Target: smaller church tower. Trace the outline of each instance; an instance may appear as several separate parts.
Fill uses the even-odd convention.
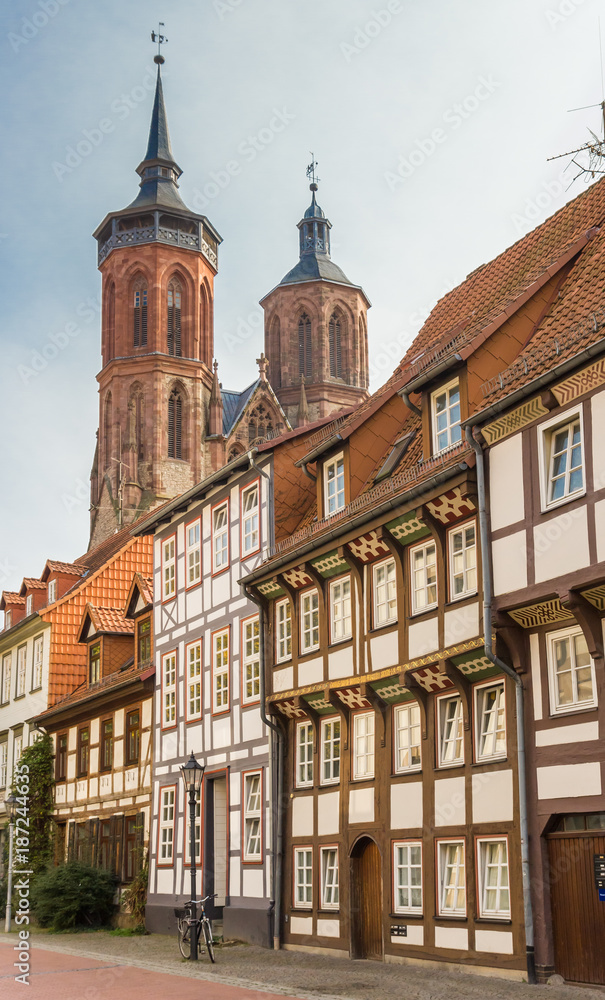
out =
[[[260,303],[265,311],[265,346],[271,384],[292,425],[313,421],[360,402],[368,396],[368,358],[367,313],[370,303],[362,287],[352,284],[330,257],[330,222],[316,201],[317,186],[313,163],[309,169],[312,197],[311,204],[298,224],[300,261]]]

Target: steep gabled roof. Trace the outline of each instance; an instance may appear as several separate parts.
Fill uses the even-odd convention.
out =
[[[99,607],[89,603],[85,607],[77,637],[78,642],[87,641],[90,635],[103,634],[133,635],[134,631],[134,621],[125,618],[122,609],[110,607]]]

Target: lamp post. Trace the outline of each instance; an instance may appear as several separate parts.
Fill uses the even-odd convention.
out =
[[[196,903],[196,851],[195,836],[196,804],[201,791],[201,787],[205,768],[196,761],[192,752],[188,761],[180,768],[186,790],[188,794],[190,823],[190,865],[191,887],[191,900]],[[190,960],[198,961],[198,924],[192,924],[191,932]],[[192,906],[192,915],[197,917],[197,907]]]
[[[9,821],[9,848],[8,871],[6,912],[5,921],[5,933],[10,932],[11,920],[11,910],[13,855],[13,841],[14,823],[18,799],[12,794],[5,798],[4,803]]]

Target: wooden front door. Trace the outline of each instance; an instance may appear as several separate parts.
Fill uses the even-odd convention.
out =
[[[551,895],[551,905],[556,972],[568,981],[605,985],[605,902],[600,902],[594,874],[594,854],[605,854],[605,835],[583,834],[554,834],[549,839],[549,852]]]
[[[382,877],[380,852],[375,842],[365,837],[356,847],[353,857],[352,874],[353,883],[351,896],[353,908],[352,919],[352,949],[354,958],[381,960],[383,955],[382,908]]]

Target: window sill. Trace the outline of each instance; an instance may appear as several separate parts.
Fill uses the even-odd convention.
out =
[[[438,601],[436,603],[424,608],[416,610],[412,610],[410,615],[410,619],[419,619],[426,615],[427,616],[435,613],[438,609]]]
[[[136,766],[138,766],[139,762],[138,758],[137,760],[127,761],[125,763],[125,767],[128,768]]]
[[[404,778],[414,776],[422,773],[422,766],[417,766],[419,767],[415,767],[400,771],[394,771],[390,774],[392,779]]]
[[[456,761],[445,763],[439,763],[435,769],[436,771],[449,770],[466,766],[464,760],[456,760]]]
[[[311,648],[305,650],[301,650],[299,654],[299,664],[303,659],[303,658],[319,652],[320,650],[320,644]]]
[[[273,667],[275,669],[285,667],[283,666],[293,665],[293,660],[291,656],[282,660],[275,660]]]
[[[378,624],[375,624],[368,630],[368,634],[380,633],[385,629],[389,627],[395,629],[398,624],[398,617]]]
[[[488,764],[504,763],[508,760],[508,756],[506,754],[497,756],[478,758],[473,761],[471,766],[475,767],[482,766]]]
[[[485,917],[481,916],[477,916],[473,919],[475,923],[490,924],[500,924],[509,926],[512,925],[512,919],[509,917],[503,916]]]
[[[598,704],[594,703],[589,705],[581,705],[568,707],[550,712],[549,717],[551,719],[565,718],[571,715],[574,716],[579,714],[597,711],[598,707]]]
[[[468,915],[446,914],[438,914],[433,917],[434,922],[444,921],[451,922],[468,923]]]
[[[340,908],[330,909],[330,908],[317,909],[317,916],[340,916]]]
[[[294,916],[301,914],[313,914],[313,907],[304,907],[294,907],[290,909],[290,914]]]
[[[445,608],[447,609],[452,606],[457,606],[466,600],[477,599],[479,595],[477,589],[469,592],[452,597],[451,595],[448,602],[446,602]]]
[[[348,643],[352,643],[353,639],[353,635],[349,635],[338,639],[332,639],[328,645],[328,651],[333,647],[340,647],[344,644]]]
[[[554,501],[546,505],[541,505],[540,514],[546,514],[576,500],[586,497],[586,489],[572,493],[556,501]]]
[[[25,698],[26,697],[26,693],[24,692],[21,694],[15,695],[14,702],[19,701]]]
[[[389,916],[390,919],[401,920],[405,920],[406,922],[410,920],[415,920],[424,921],[424,914],[416,912],[412,913],[402,912],[397,913],[390,913]]]

